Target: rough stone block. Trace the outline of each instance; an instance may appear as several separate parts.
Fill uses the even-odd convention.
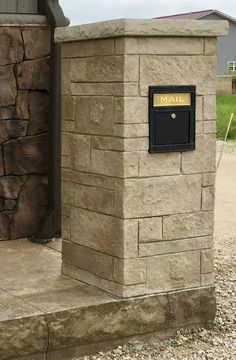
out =
[[[204,108],[204,112],[203,116],[204,120],[214,120],[216,117],[216,96],[214,95],[205,95],[203,99]]]
[[[61,124],[61,128],[62,132],[74,132],[75,128],[75,124],[74,121],[66,120],[62,120]]]
[[[113,190],[114,188],[114,179],[111,177],[102,176],[98,175],[80,172],[75,171],[66,169],[62,169],[62,179],[65,181],[71,182],[84,185],[103,188],[106,189]]]
[[[24,176],[5,176],[0,178],[0,197],[4,198],[13,199],[17,199],[20,191],[26,180],[26,177]]]
[[[49,73],[50,69],[49,62],[50,64],[49,58],[45,58],[43,59],[26,61],[18,65],[17,66],[17,77],[18,85],[20,89],[38,90],[42,90],[49,91]]]
[[[156,176],[175,175],[180,174],[180,168],[181,154],[179,153],[165,153],[153,154],[149,154],[146,152],[141,152],[140,154],[139,171],[139,176],[143,177],[150,176]]]
[[[183,173],[187,174],[194,173],[203,173],[214,172],[216,167],[216,142],[215,135],[210,135],[212,134],[207,135],[199,134],[196,138],[196,150],[191,152],[187,152],[182,154],[182,169]]]
[[[138,57],[134,56],[111,56],[105,57],[98,56],[100,57],[93,57],[74,59],[71,60],[71,78],[73,82],[101,82],[99,83],[108,82],[136,81],[138,81],[139,71],[139,61]]]
[[[195,56],[197,57],[189,56],[155,56],[146,56],[141,56],[140,71],[140,88],[142,96],[147,96],[148,92],[148,86],[158,84],[159,86],[164,85],[186,85],[191,84],[197,86],[197,95],[206,94],[215,94],[216,80],[215,72],[216,62],[216,58],[213,56]]]
[[[0,107],[0,120],[4,120],[11,119],[14,117],[15,111],[15,107],[13,106],[9,106],[7,107]]]
[[[61,87],[62,91],[62,95],[70,95],[71,93],[71,59],[62,59],[61,70],[61,79],[62,85]]]
[[[2,151],[2,147],[0,144],[0,176],[3,176],[4,174],[4,169],[3,158],[2,154],[3,156]]]
[[[24,50],[22,40],[20,29],[16,28],[6,27],[1,27],[0,30],[0,65],[4,65],[18,63],[22,61],[23,59],[24,54]]]
[[[214,220],[214,216],[213,212],[198,212],[200,213],[180,214],[163,217],[163,239],[168,240],[195,237],[212,235],[213,233]]]
[[[214,250],[212,249],[208,249],[206,250],[202,250],[201,253],[201,273],[204,274],[213,273],[214,263]]]
[[[97,187],[87,186],[70,182],[62,182],[63,203],[72,206],[79,207],[93,211],[106,214],[113,214],[113,190],[104,189]]]
[[[114,113],[115,123],[123,124],[124,123],[136,123],[134,124],[141,123],[148,123],[148,98],[138,97],[127,97],[123,98],[121,97],[117,97],[114,101]]]
[[[66,43],[62,44],[62,57],[65,58],[77,58],[101,55],[110,55],[114,54],[114,39],[99,39],[97,40],[83,41]]]
[[[29,93],[29,108],[30,118],[29,125],[27,133],[29,135],[34,135],[46,132],[49,130],[49,120],[50,116],[49,105],[49,96],[47,93],[36,91],[34,91]]]
[[[114,129],[114,135],[119,137],[128,138],[148,137],[149,133],[149,129],[148,124],[115,124]]]
[[[104,150],[123,151],[124,151],[124,140],[120,138],[116,137],[104,136],[91,136],[91,149]]]
[[[211,38],[205,38],[205,54],[208,55],[215,55],[217,51],[217,39],[213,37],[209,37]]]
[[[13,65],[8,65],[6,66],[0,66],[0,107],[6,107],[11,105],[15,105],[17,92],[17,88],[16,81],[13,70]]]
[[[115,258],[114,261],[114,281],[124,285],[128,285],[145,283],[146,281],[146,259],[119,259]]]
[[[10,235],[9,232],[10,219],[9,214],[8,212],[0,212],[0,241],[3,240],[8,240]]]
[[[132,96],[136,97],[139,95],[138,82],[114,83],[85,83],[72,83],[70,87],[70,84],[66,85],[71,89],[66,91],[72,95],[81,96],[128,96],[128,97]],[[65,84],[62,89],[68,89]],[[69,79],[67,79],[68,83],[69,83]]]
[[[11,140],[10,140],[3,145],[4,157],[5,171],[6,175],[22,175],[35,173],[36,174],[46,174],[48,170],[48,166],[47,162],[48,158],[48,139],[47,135],[43,134],[43,135],[23,137]]]
[[[5,199],[4,202],[4,210],[7,211],[13,211],[16,205],[16,200],[10,199]]]
[[[62,155],[70,157],[69,158],[69,163],[72,168],[76,170],[85,171],[89,169],[90,169],[90,140],[89,136],[81,135],[78,134],[62,133]]]
[[[113,116],[110,115],[113,113],[113,97],[96,97],[98,96],[90,97],[85,97],[78,97],[77,99],[76,112],[75,131],[79,133],[83,133],[95,135],[95,134],[102,135],[113,135]]]
[[[113,257],[94,250],[84,246],[81,246],[77,244],[66,241],[63,241],[62,246],[62,259],[63,263],[74,266],[106,279],[112,280],[113,276]]]
[[[18,118],[22,120],[28,120],[29,118],[29,96],[28,91],[20,90],[19,90],[17,94],[16,105],[14,117]]]
[[[214,210],[215,196],[215,188],[213,187],[204,187],[202,190],[202,210],[206,211],[209,210]]]
[[[150,292],[169,291],[175,289],[188,288],[200,286],[200,251],[194,251],[192,252],[187,252],[178,254],[158,256],[154,257],[147,258],[147,291]]]
[[[62,229],[61,228],[62,234],[62,239],[65,240],[70,240],[71,236],[71,224],[70,217],[64,216],[62,216],[62,225],[61,223]]]
[[[76,107],[76,97],[71,96],[67,95],[63,95],[65,96],[62,96],[62,119],[65,120],[73,120],[75,119]]]
[[[19,196],[17,208],[17,212],[14,213],[10,228],[11,239],[24,238],[34,235],[39,233],[46,219],[48,206],[48,198],[47,181],[47,177],[43,176],[33,175],[29,175]]]
[[[50,29],[49,27],[41,28],[36,27],[32,27],[30,28],[26,28],[22,30],[22,34],[24,42],[25,54],[26,59],[37,59],[45,57],[50,55],[50,48],[51,36]]]
[[[203,132],[206,134],[216,134],[217,129],[216,126],[216,122],[214,121],[206,121],[204,122],[203,123]]]
[[[211,273],[207,274],[201,274],[201,286],[210,286],[214,285],[214,282],[215,278],[214,273]]]
[[[198,174],[193,176],[169,176],[156,178],[132,179],[128,179],[124,181],[123,197],[123,209],[119,203],[115,203],[115,208],[118,214],[126,218],[135,217],[144,217],[159,216],[167,214],[175,214],[181,212],[192,212],[200,210],[201,196],[201,178]],[[117,197],[122,196],[119,192],[117,189]]]
[[[164,255],[170,253],[178,253],[187,251],[200,250],[208,248],[213,246],[213,236],[204,236],[206,237],[192,238],[177,240],[163,241],[148,243],[139,244],[139,256],[144,257],[156,255]]]
[[[138,176],[138,158],[139,154],[130,152],[125,153],[113,151],[91,149],[91,164],[92,172],[97,173],[103,175],[118,177],[127,177]]]
[[[154,218],[148,218],[140,220],[139,221],[139,243],[152,242],[160,240],[162,240],[162,217],[156,217]]]
[[[113,255],[117,257],[128,257],[137,255],[138,231],[138,225],[136,221],[128,220],[123,221],[123,220],[113,217],[77,208],[72,208],[71,213],[71,241],[109,255]]]
[[[196,96],[196,121],[202,121],[203,119],[203,96]]]
[[[2,144],[8,140],[12,139],[13,138],[22,137],[26,135],[28,126],[28,121],[14,120],[3,120],[1,121],[0,122],[0,143],[2,143]]]
[[[147,137],[143,138],[139,138],[127,139],[123,139],[124,152],[125,151],[146,151],[147,153],[149,146],[149,138]]]
[[[134,38],[121,38],[115,40],[115,48],[117,54],[141,54],[148,55],[146,54],[169,55],[196,55],[203,54],[204,50],[204,38],[189,38],[185,37],[179,38],[180,37],[172,38],[162,38],[142,37],[138,38],[132,37]]]
[[[205,173],[207,174],[202,174],[202,186],[205,187],[210,186],[214,186],[215,184],[215,177],[216,177],[215,173]]]

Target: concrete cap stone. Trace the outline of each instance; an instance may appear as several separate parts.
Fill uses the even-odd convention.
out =
[[[55,32],[55,42],[66,42],[108,38],[121,37],[156,37],[163,36],[194,37],[214,37],[227,35],[229,26],[228,21],[218,20],[219,21],[211,20],[205,21],[193,20],[177,20],[143,19],[120,19],[118,20],[114,20],[96,23],[75,26],[64,28],[57,28]]]
[[[0,13],[0,27],[25,26],[44,26],[48,25],[47,19],[46,16],[42,15],[38,15],[18,14],[6,14],[2,13],[1,15]]]

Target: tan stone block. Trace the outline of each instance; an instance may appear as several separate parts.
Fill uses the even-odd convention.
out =
[[[117,136],[125,138],[131,138],[144,137],[148,137],[149,133],[149,128],[148,124],[125,124],[115,124],[114,127],[114,135]]]
[[[62,96],[62,119],[65,120],[74,120],[75,118],[75,112],[76,106],[75,108],[76,102],[76,97],[71,96],[67,95],[63,95],[65,96]]]
[[[100,55],[112,55],[114,52],[114,39],[100,39],[96,40],[84,41],[64,43],[62,45],[62,57],[64,58],[68,57],[69,58],[77,58],[93,56]]]
[[[70,146],[71,146],[70,154],[71,158],[72,168],[76,170],[85,171],[91,170],[90,169],[90,137],[88,136],[76,134],[72,134]]]
[[[140,88],[142,97],[148,95],[148,86],[158,84],[159,86],[164,85],[185,85],[189,84],[196,85],[198,95],[205,94],[215,94],[216,82],[216,58],[212,56],[170,56],[158,56],[149,55],[145,56],[141,56],[140,71]]]
[[[213,187],[204,187],[202,190],[202,210],[206,211],[209,210],[214,210],[215,198],[215,188]]]
[[[101,188],[113,190],[114,188],[114,179],[110,177],[103,176],[86,173],[74,171],[74,170],[63,169],[61,173],[62,173],[62,179],[65,181],[79,184],[97,187],[101,187]]]
[[[139,94],[138,82],[130,82],[126,83],[72,83],[71,86],[71,93],[72,95],[83,96],[128,96],[128,97],[132,96],[137,97]]]
[[[61,167],[63,168],[67,168],[67,169],[71,168],[72,164],[71,166],[71,157],[67,155],[61,155]]]
[[[115,119],[115,123],[120,123],[118,124],[127,123],[148,123],[148,98],[140,97],[124,97],[126,98],[116,97],[114,103],[114,107],[115,109],[114,113]]]
[[[204,120],[214,120],[216,117],[216,96],[214,95],[205,95],[203,100],[204,108],[204,112],[203,116]]]
[[[61,124],[61,128],[62,132],[74,132],[75,128],[75,122],[70,120],[62,120]]]
[[[137,256],[138,232],[138,224],[136,220],[125,220],[77,208],[72,208],[71,213],[71,241],[98,251],[121,258]]]
[[[215,177],[216,177],[215,173],[205,173],[207,174],[202,174],[202,186],[205,187],[210,186],[214,186],[215,184]]]
[[[115,199],[115,213],[126,218],[135,217],[144,217],[159,216],[167,214],[173,214],[181,212],[192,212],[200,210],[201,196],[201,177],[197,175],[192,176],[170,176],[155,178],[133,179],[128,179],[124,181],[123,192],[124,195],[123,206]]]
[[[216,122],[214,121],[205,121],[203,124],[203,132],[206,134],[216,134],[217,131],[216,126]]]
[[[187,174],[196,173],[201,173],[214,172],[216,168],[216,140],[214,135],[199,134],[196,138],[196,151],[186,152],[182,154],[182,169],[183,173]]]
[[[99,174],[103,175],[119,177],[127,177],[138,176],[138,158],[139,154],[134,152],[129,152],[125,153],[113,151],[91,149],[91,161],[92,171]]]
[[[62,191],[63,203],[72,206],[79,207],[93,211],[95,211],[106,214],[113,214],[113,191],[111,190],[105,189],[98,187],[87,186],[70,182],[66,182],[62,181]]]
[[[212,273],[213,272],[214,264],[214,250],[212,249],[208,249],[206,250],[202,250],[201,253],[201,273],[204,274]]]
[[[67,217],[69,217],[70,219],[71,213],[71,207],[62,203],[62,216]]]
[[[107,135],[112,135],[114,126],[113,121],[113,97],[98,96],[90,97],[84,96],[77,98],[76,112],[75,131],[79,133]]]
[[[204,38],[197,38],[179,37],[175,38],[167,37],[163,38],[159,37],[158,38],[150,37],[131,37],[129,38],[120,38],[115,40],[115,50],[117,54],[145,54],[174,55],[183,55],[187,54],[188,55],[203,54],[204,50]]]
[[[201,274],[201,286],[210,286],[214,285],[214,273],[211,273],[207,274]]]
[[[124,152],[125,151],[148,151],[149,147],[149,138],[147,137],[143,138],[123,139]]]
[[[203,96],[196,96],[196,120],[198,121],[202,121],[203,119]]]
[[[144,259],[116,259],[115,257],[114,262],[114,281],[124,285],[128,285],[145,283],[146,279],[146,260]]]
[[[214,220],[214,216],[213,212],[198,212],[200,213],[180,214],[163,217],[163,239],[167,240],[187,238],[211,235],[213,234]]]
[[[87,247],[83,246],[67,241],[63,241],[62,246],[62,262],[69,265],[76,267],[102,277],[111,281],[113,277],[113,257],[96,251]]]
[[[203,132],[203,122],[201,121],[202,122],[198,122],[200,121],[196,122],[196,134],[202,134]]]
[[[157,256],[153,257],[147,258],[147,286],[148,292],[161,292],[180,289],[200,286],[200,251],[194,251],[192,252],[186,252],[179,254]]]
[[[100,136],[91,136],[91,149],[104,150],[123,151],[124,151],[124,140],[120,138],[105,136],[106,137]]]
[[[65,216],[62,216],[62,237],[63,239],[70,240],[70,218]]]
[[[206,236],[204,237],[190,238],[186,239],[167,241],[163,241],[148,243],[139,244],[139,256],[144,257],[158,255],[163,255],[171,253],[179,253],[189,251],[205,249],[213,246],[213,236]]]
[[[139,171],[139,176],[144,176],[142,177],[151,176],[160,176],[180,174],[181,153],[165,153],[153,154],[149,154],[146,152],[141,152],[140,154]]]
[[[139,221],[139,243],[150,242],[161,240],[162,240],[162,218],[160,217],[157,217],[153,218],[148,218],[140,220]]]
[[[139,71],[139,61],[138,57],[134,56],[101,56],[97,57],[94,57],[71,59],[71,71],[72,73],[71,78],[73,82],[111,82],[134,81],[138,81]]]
[[[215,55],[217,51],[217,38],[215,37],[208,37],[210,38],[205,38],[205,51],[204,51],[206,55]]]
[[[62,67],[61,71],[62,83],[62,88],[61,86],[62,91],[62,95],[70,95],[71,93],[71,60],[69,59],[62,59]]]

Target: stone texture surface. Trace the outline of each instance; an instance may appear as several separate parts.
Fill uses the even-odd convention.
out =
[[[49,120],[49,65],[50,45],[50,30],[46,25],[27,26],[27,21],[35,23],[35,19],[42,23],[41,17],[30,18],[23,15],[25,22],[23,28],[18,20],[20,26],[1,26],[0,31],[0,216],[1,220],[0,233],[0,239],[6,239],[31,236],[36,234],[45,220],[47,211],[47,177],[48,167],[47,163],[48,151],[48,141],[47,136]],[[10,22],[14,20],[8,16]],[[34,186],[39,192],[35,191]]]
[[[23,175],[31,173],[40,174],[47,174],[48,159],[47,150],[47,142],[48,140],[47,135],[39,135],[34,137],[29,137],[18,138],[15,140],[11,140],[3,145],[4,156],[5,172],[6,175]]]
[[[40,59],[25,61],[18,65],[17,68],[17,73],[18,85],[20,89],[41,90],[45,91],[49,91],[49,58],[43,58],[45,59]]]
[[[163,221],[161,217],[153,217],[155,218],[150,218],[139,220],[139,241],[140,243],[147,242],[153,242],[155,241],[162,240],[162,223]]]
[[[41,28],[36,31],[32,28],[25,28],[27,29],[23,29],[22,33],[24,42],[25,52],[25,56],[27,60],[33,59],[37,59],[49,56],[50,52],[50,29],[48,28]]]
[[[16,100],[17,91],[16,86],[16,82],[13,70],[13,65],[9,65],[5,66],[0,66],[0,107],[6,107],[10,105],[14,105]]]
[[[228,25],[227,21],[222,22],[216,21],[205,21],[200,23],[193,20],[177,21],[173,24],[168,21],[170,20],[146,19],[118,19],[120,20],[115,20],[66,28],[61,29],[59,28],[56,29],[54,38],[56,42],[66,42],[97,39],[102,38],[111,38],[124,36],[143,37],[159,37],[157,36],[172,37],[184,36],[189,37],[215,37],[221,35],[227,35],[228,29]]]
[[[196,85],[197,89],[197,94],[215,94],[216,82],[216,74],[215,72],[216,60],[214,56],[197,56],[193,62],[192,57],[184,56],[173,56],[169,57],[165,56],[152,56],[154,55],[146,56],[141,56],[140,69],[140,88],[142,96],[147,96],[148,92],[148,86],[158,84],[159,86],[164,85],[185,85],[189,84]],[[173,73],[168,70],[172,68],[175,69]]]
[[[0,32],[0,65],[5,65],[17,63],[21,62],[23,59],[24,51],[20,28],[9,28],[1,27]]]

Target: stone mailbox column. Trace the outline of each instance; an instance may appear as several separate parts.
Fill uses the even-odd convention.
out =
[[[63,89],[62,144],[63,261],[62,273],[121,297],[129,297],[180,290],[185,291],[191,289],[200,294],[203,288],[213,289],[213,249],[215,162],[215,131],[216,36],[227,34],[227,21],[214,21],[120,20],[56,30],[56,41],[62,42]],[[196,117],[196,151],[148,154],[148,88],[152,85],[196,85],[197,94]]]

